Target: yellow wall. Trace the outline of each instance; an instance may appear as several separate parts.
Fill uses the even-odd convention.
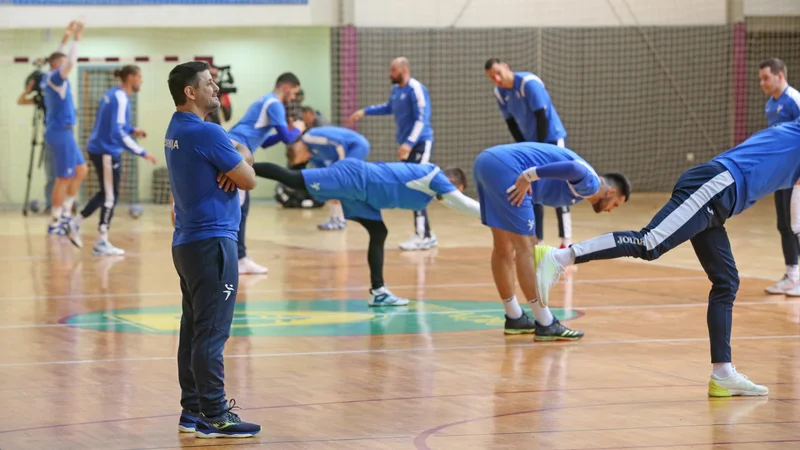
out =
[[[95,57],[118,56],[150,56],[152,61],[139,64],[143,72],[144,84],[138,96],[138,126],[148,131],[148,138],[139,140],[140,144],[159,158],[159,166],[164,166],[163,137],[174,108],[165,81],[174,63],[153,62],[152,58],[175,55],[184,59],[196,56],[213,56],[216,64],[231,65],[238,93],[232,95],[233,119],[225,127],[230,128],[241,116],[253,100],[271,91],[277,76],[284,71],[292,71],[300,77],[305,94],[305,102],[330,116],[330,36],[328,28],[272,28],[191,29],[87,29],[80,47],[79,56]],[[0,93],[0,203],[21,204],[24,198],[28,162],[30,153],[32,106],[16,106],[16,98],[22,92],[24,79],[33,69],[32,65],[0,62],[0,79],[4,80]],[[55,50],[61,37],[61,30],[2,30],[0,34],[0,59],[21,56],[46,55]],[[152,198],[151,184],[153,168],[147,161],[139,160],[139,197],[146,202]],[[260,149],[255,156],[257,161],[285,162],[284,147],[280,145],[266,150]],[[30,198],[43,198],[44,169],[35,169]],[[272,198],[275,184],[259,179],[259,186],[253,194],[254,198]],[[70,76],[73,88],[77,90],[77,69]]]

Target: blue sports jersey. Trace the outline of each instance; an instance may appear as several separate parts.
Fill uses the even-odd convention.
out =
[[[124,147],[135,154],[143,156],[147,153],[131,136],[135,128],[130,123],[130,108],[128,96],[124,89],[118,86],[108,90],[100,100],[96,114],[96,120],[88,141],[87,148],[88,152],[94,154],[108,154],[119,157]]]
[[[514,77],[514,86],[510,89],[495,87],[494,92],[499,109],[505,119],[513,118],[517,124],[523,136],[527,142],[542,142],[555,143],[560,139],[566,138],[567,134],[558,114],[542,81],[538,76],[528,72],[515,72]],[[533,112],[544,108],[548,121],[548,131],[547,136],[543,138],[537,135],[537,120]]]
[[[219,172],[227,173],[244,159],[234,148],[222,127],[211,122],[205,122],[194,113],[174,112],[165,136],[165,153],[171,189],[175,203],[176,223],[173,238],[173,246],[210,238],[219,237],[237,240],[241,211],[237,190],[226,192],[219,188],[216,179]]]
[[[773,126],[777,124],[797,120],[800,116],[800,92],[789,85],[778,99],[770,96],[765,107],[765,111],[769,126]]]
[[[230,138],[247,146],[251,152],[255,152],[265,141],[272,130],[277,126],[288,127],[285,107],[273,92],[262,97],[251,104],[241,119],[228,133]]]
[[[349,202],[359,202],[367,205],[376,211],[395,208],[414,210],[424,209],[436,195],[444,195],[457,189],[437,166],[430,164],[419,164],[399,162],[387,163],[368,163],[357,159],[349,158],[337,162],[329,167],[320,169],[306,169],[302,171],[307,191],[318,200],[323,201],[334,199],[343,201],[346,210]],[[374,217],[363,217],[370,219]]]
[[[58,69],[45,74],[44,91],[43,91],[46,113],[45,122],[48,127],[55,127],[62,128],[74,126],[76,123],[76,110],[73,101],[71,85],[68,79],[64,79]]]
[[[431,126],[431,107],[429,94],[427,88],[416,79],[410,78],[407,84],[402,87],[394,85],[389,99],[385,104],[371,106],[364,109],[365,115],[384,115],[393,114],[397,129],[396,140],[398,144],[407,144],[412,147],[419,141],[433,141],[433,132]]]
[[[723,164],[732,174],[736,185],[737,199],[732,215],[738,214],[751,206],[759,199],[778,190],[791,188],[800,178],[800,120],[781,124],[759,131],[737,146],[719,155],[712,160]]]
[[[369,143],[364,136],[356,132],[346,128],[335,126],[323,126],[311,129],[303,135],[302,140],[308,147],[311,154],[310,162],[316,167],[327,167],[337,161],[353,155],[361,159],[365,159],[366,155],[369,151]]]
[[[534,142],[522,142],[495,146],[484,151],[492,154],[517,173],[521,173],[532,167],[538,167],[553,163],[567,161],[574,161],[584,165],[588,170],[589,175],[575,184],[569,182],[550,178],[537,180],[531,184],[532,190],[532,203],[555,207],[572,205],[596,193],[600,187],[600,179],[595,170],[580,156],[568,149],[549,144]]]

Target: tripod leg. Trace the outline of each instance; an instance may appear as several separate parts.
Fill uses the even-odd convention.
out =
[[[32,173],[38,134],[39,130],[39,110],[37,107],[34,111],[33,122],[33,131],[31,145],[31,149],[27,177],[27,182],[25,198],[23,206],[23,215],[27,216],[28,212],[30,195],[30,191],[32,179]]]

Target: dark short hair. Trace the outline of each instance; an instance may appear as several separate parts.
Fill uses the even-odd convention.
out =
[[[303,106],[301,109],[302,113],[315,113],[316,115],[316,112],[312,107],[308,106]]]
[[[489,70],[496,64],[501,64],[504,62],[503,61],[497,58],[491,58],[486,61],[485,66],[485,70]]]
[[[174,102],[176,106],[181,106],[185,104],[187,100],[184,89],[187,86],[197,87],[199,79],[198,74],[209,69],[209,64],[204,61],[192,61],[180,64],[174,67],[169,74],[168,81],[168,86]]]
[[[617,190],[619,195],[624,195],[626,202],[630,200],[631,192],[632,189],[630,181],[628,180],[626,176],[620,173],[607,173],[602,175],[607,183]]]
[[[287,72],[282,74],[278,77],[274,86],[278,87],[284,84],[288,84],[293,87],[299,86],[300,82],[297,76],[290,72]]]
[[[445,176],[449,179],[454,180],[456,185],[461,184],[466,190],[467,184],[467,178],[465,172],[460,168],[448,168],[443,171]]]
[[[53,52],[47,59],[47,63],[51,63],[56,59],[63,57],[67,57],[66,56],[64,53],[56,51],[57,52]]]
[[[140,72],[140,68],[135,65],[127,65],[113,71],[114,76],[121,79],[123,82],[130,76],[138,74]]]
[[[787,77],[787,68],[785,63],[781,59],[775,58],[769,58],[761,61],[759,65],[759,69],[769,68],[772,74],[776,75],[780,73]]]

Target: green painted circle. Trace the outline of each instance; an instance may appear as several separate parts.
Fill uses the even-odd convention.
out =
[[[403,307],[369,307],[364,300],[316,300],[312,301],[275,301],[245,302],[236,304],[231,332],[231,336],[329,336],[407,334],[501,329],[504,325],[504,310],[497,302],[451,301],[438,300],[413,302]],[[179,334],[181,306],[171,306],[119,309],[75,315],[61,320],[71,327],[102,331],[147,334]],[[580,316],[581,312],[552,309],[554,315],[560,320],[568,320]]]

